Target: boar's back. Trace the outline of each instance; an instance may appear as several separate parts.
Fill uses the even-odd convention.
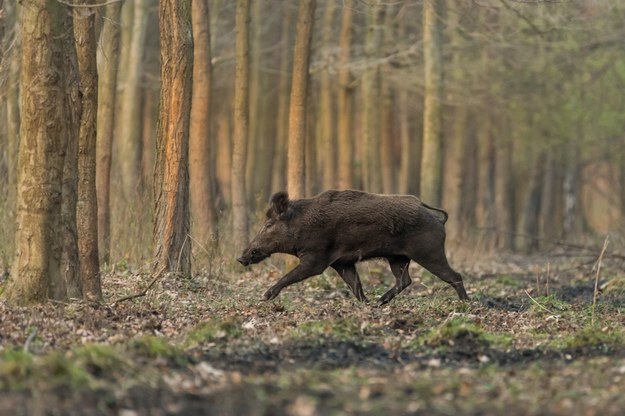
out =
[[[361,226],[368,229],[374,228],[392,235],[396,235],[432,226],[439,228],[446,218],[439,217],[444,211],[429,207],[422,203],[417,197],[410,195],[388,195],[372,194],[360,191],[348,190],[350,191],[326,191],[311,199],[297,201],[301,215],[300,220],[306,225],[316,228],[332,228],[339,229],[346,226]]]

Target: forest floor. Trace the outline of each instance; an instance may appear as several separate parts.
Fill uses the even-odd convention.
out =
[[[152,279],[140,271],[110,270],[103,277],[106,303],[100,305],[81,302],[53,303],[32,307],[14,307],[0,301],[0,415],[256,415],[411,414],[476,415],[491,414],[618,415],[625,407],[625,261],[606,255],[597,274],[597,256],[570,257],[553,254],[546,258],[513,257],[451,261],[464,276],[471,302],[458,301],[452,288],[415,266],[411,269],[414,284],[386,306],[378,307],[374,302],[394,281],[386,263],[375,261],[358,265],[369,304],[358,303],[333,271],[285,289],[274,302],[260,301],[265,290],[280,277],[285,267],[283,259],[271,260],[244,270],[229,264],[212,264],[213,269],[194,278],[162,277],[144,296],[112,304],[117,298],[141,291]],[[599,292],[593,305],[596,276]]]

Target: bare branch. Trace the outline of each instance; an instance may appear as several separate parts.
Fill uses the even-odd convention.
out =
[[[109,0],[102,3],[86,4],[77,4],[70,2],[72,1],[60,0],[56,0],[57,2],[73,8],[89,8],[104,7],[108,5],[120,2],[122,2],[125,0]]]

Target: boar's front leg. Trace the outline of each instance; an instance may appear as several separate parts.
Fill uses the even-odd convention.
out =
[[[354,263],[344,263],[336,264],[331,265],[337,272],[343,280],[349,287],[354,295],[358,300],[366,303],[367,299],[362,288],[362,285]]]
[[[390,289],[383,295],[381,297],[379,301],[379,306],[387,303],[412,283],[408,269],[410,261],[409,257],[401,256],[389,256],[387,259],[389,263],[396,280],[395,286]]]
[[[323,272],[327,266],[326,262],[321,262],[317,259],[309,258],[300,258],[300,264],[298,265],[284,276],[274,285],[265,292],[264,296],[265,300],[271,300],[277,297],[282,289],[292,284],[296,283]]]

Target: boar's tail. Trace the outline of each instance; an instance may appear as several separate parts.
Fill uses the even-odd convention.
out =
[[[442,220],[439,216],[439,220],[444,224],[447,222],[448,218],[448,213],[445,211],[439,208],[433,207],[422,202],[423,206],[431,210],[436,211],[442,213],[443,217]]]

